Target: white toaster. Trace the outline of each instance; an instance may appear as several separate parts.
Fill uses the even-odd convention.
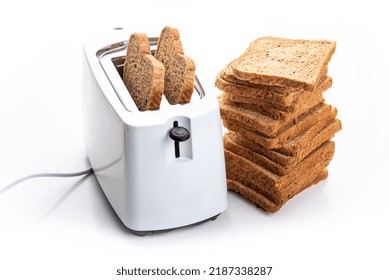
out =
[[[100,185],[116,213],[127,227],[139,235],[181,227],[216,218],[227,206],[227,194],[221,123],[219,108],[215,94],[206,94],[196,76],[195,90],[190,103],[183,105],[169,105],[164,96],[159,110],[142,112],[138,110],[122,80],[122,73],[127,44],[130,33],[123,30],[113,30],[107,34],[95,39],[84,45],[83,60],[83,117],[84,139],[89,160]],[[155,50],[158,38],[149,38],[151,49]]]

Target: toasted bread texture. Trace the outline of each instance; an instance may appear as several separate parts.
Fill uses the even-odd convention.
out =
[[[253,83],[267,85],[273,85],[285,87],[300,88],[307,90],[313,90],[320,82],[323,77],[329,62],[336,48],[336,42],[325,40],[306,40],[288,39],[273,37],[262,37],[253,41],[244,54],[233,62],[230,65],[235,78]]]
[[[230,104],[224,95],[219,95],[218,98],[219,103],[221,112],[221,116],[223,120],[226,118],[233,118],[240,122],[244,125],[250,127],[250,130],[254,131],[258,131],[258,133],[269,137],[275,137],[282,131],[293,124],[297,124],[301,120],[305,118],[305,116],[310,116],[309,112],[314,112],[321,108],[327,107],[323,110],[330,111],[330,105],[323,105],[326,103],[321,103],[313,107],[306,109],[308,110],[299,115],[295,114],[288,121],[276,120],[257,111],[255,111],[241,107],[235,106]]]
[[[271,104],[283,106],[288,106],[292,104],[294,96],[296,89],[289,89],[282,87],[275,86],[271,87],[262,85],[250,86],[243,82],[233,82],[226,80],[223,76],[224,70],[218,74],[216,79],[215,84],[218,88],[228,94],[232,98],[250,98],[269,103]]]
[[[165,67],[164,86],[164,94],[170,104],[181,104],[188,103],[190,100],[194,89],[195,71],[195,64],[193,60],[184,54],[184,53],[178,30],[172,27],[165,27],[161,32],[158,42],[158,44],[155,56]]]
[[[272,103],[265,99],[260,99],[238,95],[225,92],[223,94],[226,104],[247,109],[258,112],[271,118],[278,120],[288,121],[302,114],[318,104],[324,102],[323,92],[332,86],[332,79],[328,77],[313,91],[306,91],[304,90],[293,95],[293,101],[291,105],[287,106],[283,106]]]
[[[264,210],[271,213],[277,212],[286,202],[282,203],[278,203],[274,202],[260,192],[255,190],[236,180],[227,179],[227,186],[229,190],[232,190],[241,195]],[[294,182],[294,190],[292,194],[291,198],[305,189],[318,183],[328,177],[328,171],[326,167],[318,172],[311,175],[298,182]]]
[[[238,133],[243,137],[248,139],[248,141],[255,143],[267,149],[273,149],[277,151],[280,151],[285,154],[294,155],[298,153],[306,145],[306,141],[308,141],[328,125],[335,120],[336,112],[336,108],[332,107],[327,107],[328,105],[321,108],[317,108],[316,110],[303,115],[300,120],[296,124],[288,126],[275,137],[271,138],[263,135],[258,131],[247,125],[243,122],[232,117],[223,117],[223,123],[226,128],[230,130]],[[340,128],[340,123],[335,126]]]
[[[239,155],[229,149],[225,149],[225,153],[227,172],[227,179],[237,181],[243,184],[264,196],[276,204],[281,206],[297,193],[303,189],[309,187],[312,183],[312,176],[325,168],[329,163],[334,155],[335,147],[334,142],[328,140],[310,154],[296,166],[290,170],[284,175],[278,175],[264,166],[262,166],[262,160],[255,157],[245,158],[245,156],[240,154]],[[252,159],[256,160],[253,163]]]
[[[164,89],[164,72],[165,72],[163,64],[156,59],[151,55],[150,48],[147,36],[142,33],[133,33],[130,37],[128,45],[123,74],[123,80],[128,90],[136,105],[140,111],[153,110],[159,109],[162,96]]]

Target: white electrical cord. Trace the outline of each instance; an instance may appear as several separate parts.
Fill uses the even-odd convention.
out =
[[[0,194],[4,193],[11,189],[13,187],[25,181],[33,178],[44,177],[75,177],[88,174],[89,175],[93,173],[93,169],[92,168],[88,168],[88,169],[78,172],[70,173],[38,173],[29,175],[22,177],[11,183],[6,186],[0,190]]]

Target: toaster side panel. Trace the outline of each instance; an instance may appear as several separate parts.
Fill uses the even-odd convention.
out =
[[[83,66],[83,91],[82,101],[83,109],[83,135],[88,157],[97,179],[109,201],[118,215],[123,221],[126,220],[125,201],[125,195],[126,177],[125,179],[124,134],[123,123],[110,104],[101,88],[101,84],[106,81],[99,81],[98,68],[91,65],[86,57],[84,57]]]

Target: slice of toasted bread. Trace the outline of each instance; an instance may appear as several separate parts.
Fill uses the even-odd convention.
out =
[[[271,37],[262,37],[253,41],[250,46],[243,55],[231,64],[233,75],[238,79],[264,85],[274,85],[288,87],[302,88],[308,90],[313,90],[320,81],[327,66],[336,48],[336,43],[332,41],[322,40],[300,40]]]
[[[298,164],[292,168],[284,175],[278,175],[260,164],[254,162],[249,159],[244,157],[244,154],[238,154],[228,149],[224,150],[225,154],[226,168],[227,172],[230,171],[238,174],[242,174],[247,181],[257,182],[262,185],[266,185],[270,188],[274,188],[274,192],[284,193],[288,188],[290,183],[296,178],[307,175],[307,171],[313,171],[318,168],[322,169],[328,165],[334,155],[335,149],[335,143],[330,140],[318,147]]]
[[[248,139],[252,142],[254,142],[267,149],[282,149],[282,153],[294,155],[299,151],[303,142],[311,138],[324,128],[336,118],[336,108],[329,106],[331,105],[324,104],[323,106],[315,108],[316,109],[300,116],[296,121],[296,123],[292,123],[280,130],[277,136],[272,138],[264,135],[253,126],[248,124],[238,116],[234,116],[222,113],[223,126],[232,131],[235,131],[243,137]],[[298,137],[304,137],[301,139]]]
[[[171,27],[166,27],[161,31],[155,56],[165,67],[165,78],[164,76],[165,85],[164,94],[170,104],[181,104],[188,103],[190,100],[194,89],[195,69],[195,64],[193,60],[184,54],[178,30]]]
[[[263,167],[280,176],[285,175],[289,172],[307,156],[332,137],[330,137],[320,142],[318,138],[311,141],[315,143],[306,143],[305,149],[300,151],[300,153],[294,156],[292,155],[286,155],[276,151],[268,149],[265,149],[255,143],[250,142],[246,139],[242,140],[240,136],[234,132],[229,132],[224,134],[223,141],[224,139],[224,148],[241,156]],[[334,129],[335,121],[325,128],[328,130]],[[249,142],[247,146],[246,143],[241,144],[245,141]]]
[[[309,114],[313,112],[317,112],[316,114],[330,114],[330,105],[324,105],[324,103],[321,103],[311,108],[299,115],[297,115],[287,121],[276,120],[257,111],[254,111],[240,107],[229,105],[224,96],[218,96],[221,114],[222,119],[231,118],[235,119],[240,122],[251,130],[267,137],[272,138],[276,137],[288,128],[298,123],[308,117],[315,114]],[[310,120],[306,121],[311,124]],[[314,118],[318,121],[320,119]]]
[[[258,191],[251,188],[245,184],[240,182],[236,180],[232,180],[228,178],[227,181],[227,186],[229,190],[233,190],[260,207],[264,210],[271,213],[277,212],[287,201],[283,203],[275,203],[265,195]],[[292,196],[297,194],[301,192],[307,188],[314,185],[327,178],[328,174],[327,168],[325,168],[314,174],[310,176],[299,182],[293,182],[295,186]]]
[[[227,93],[232,97],[233,96],[237,98],[241,97],[245,97],[265,101],[268,103],[281,106],[289,106],[292,104],[294,96],[296,89],[291,88],[277,87],[278,86],[271,87],[263,85],[252,86],[248,86],[247,83],[241,82],[234,83],[227,80],[223,78],[224,71],[221,71],[218,75],[215,82],[216,87],[221,90]]]
[[[147,36],[142,33],[133,33],[130,37],[127,50],[127,54],[125,60],[123,75],[123,80],[136,105],[140,111],[153,110],[159,109],[162,96],[164,89],[164,66],[156,59],[152,56]]]
[[[227,179],[237,181],[243,184],[277,204],[282,205],[301,190],[302,184],[308,187],[311,183],[312,175],[327,167],[333,157],[335,150],[335,145],[333,141],[327,141],[320,146],[286,174],[282,176],[277,175],[265,167],[227,149],[225,149],[226,168],[227,174]],[[308,186],[304,183],[310,183]]]
[[[235,143],[242,146],[271,160],[282,166],[294,166],[320,145],[334,136],[337,132],[341,130],[341,120],[335,119],[336,115],[336,111],[333,111],[333,114],[321,120],[302,134],[292,139],[283,146],[276,149],[268,149],[257,143],[260,142],[261,136],[249,131],[245,130],[230,131],[225,134],[226,137]],[[239,124],[235,127],[238,128]]]
[[[232,94],[227,92],[223,92],[225,102],[230,105],[256,111],[268,116],[274,119],[286,121],[294,118],[320,103],[324,102],[323,94],[332,84],[332,78],[328,77],[313,91],[297,91],[293,96],[293,103],[289,106],[283,106],[272,103],[265,99],[260,99]]]

